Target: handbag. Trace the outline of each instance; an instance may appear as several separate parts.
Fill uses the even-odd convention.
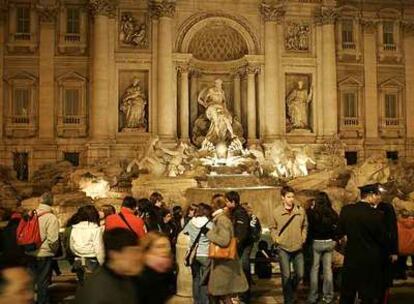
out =
[[[206,224],[201,228],[196,238],[191,246],[187,251],[185,254],[184,259],[184,264],[186,267],[190,267],[193,264],[196,257],[197,250],[199,241],[202,233],[202,228],[206,227],[210,220],[208,220]]]
[[[233,260],[236,258],[237,252],[237,239],[234,237],[232,237],[228,246],[226,247],[222,247],[218,245],[211,242],[209,246],[209,253],[208,257],[211,259],[222,260]]]

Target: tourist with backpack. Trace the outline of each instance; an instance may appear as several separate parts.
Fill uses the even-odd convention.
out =
[[[128,229],[134,232],[140,240],[145,234],[146,234],[144,220],[138,216],[138,209],[137,202],[134,198],[130,196],[126,196],[123,200],[120,212],[116,214],[109,215],[106,219],[105,224],[105,230],[110,230],[116,228],[121,228]]]
[[[52,209],[53,201],[53,197],[51,193],[44,193],[41,198],[38,208],[22,219],[17,230],[17,241],[19,245],[23,246],[27,254],[35,258],[29,262],[29,268],[33,275],[37,296],[37,304],[46,304],[50,303],[48,288],[50,280],[52,260],[59,247],[59,222],[57,217],[53,213]]]

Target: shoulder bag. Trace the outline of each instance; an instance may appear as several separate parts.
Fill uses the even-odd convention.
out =
[[[233,260],[236,258],[237,252],[237,239],[234,237],[232,237],[228,246],[226,247],[222,247],[218,245],[211,242],[209,246],[209,258],[211,259],[224,260]]]

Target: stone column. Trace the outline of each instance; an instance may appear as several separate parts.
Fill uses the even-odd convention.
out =
[[[414,46],[414,22],[407,23],[404,24],[404,43],[405,65],[405,81],[406,85],[405,88],[406,92],[405,97],[406,98],[405,103],[406,109],[405,109],[407,140],[408,145],[408,149],[407,153],[409,157],[414,157],[414,68],[414,52],[413,54]]]
[[[39,132],[39,139],[49,141],[53,141],[54,135],[54,125],[55,113],[54,106],[55,102],[54,85],[54,62],[55,40],[55,23],[58,10],[57,7],[38,5],[37,10],[40,21],[39,54],[39,106],[38,110]]]
[[[261,7],[261,12],[265,22],[264,29],[264,59],[265,63],[264,78],[265,93],[264,102],[265,111],[264,124],[264,139],[268,142],[276,138],[280,137],[281,133],[281,101],[278,100],[278,93],[276,89],[278,82],[278,77],[279,61],[280,57],[276,25],[284,15],[285,11],[281,5],[272,5],[262,2]]]
[[[325,136],[330,136],[337,134],[338,126],[337,94],[337,82],[336,61],[335,38],[335,30],[334,26],[336,17],[336,13],[335,8],[329,7],[322,7],[321,10],[320,22],[322,27],[322,41],[323,45],[322,52],[322,79],[323,83],[322,90],[322,98],[324,118],[323,130],[322,134]]]
[[[0,106],[0,126],[3,126],[3,119],[4,115],[3,113],[4,103],[6,102],[4,98],[4,88],[3,83],[4,83],[3,79],[4,71],[4,61],[5,35],[4,37],[5,29],[5,23],[6,19],[5,17],[7,12],[6,7],[0,6],[0,96],[1,100],[3,100],[2,106]],[[2,140],[3,136],[3,127],[1,127],[0,130],[0,141]]]
[[[247,77],[247,127],[248,133],[247,135],[248,143],[255,143],[257,139],[257,135],[256,126],[257,123],[256,118],[256,89],[255,76],[259,67],[252,65],[248,65],[246,69]]]
[[[180,138],[182,142],[187,142],[189,139],[189,78],[188,80],[189,74],[189,69],[188,65],[182,65],[178,67],[180,74]]]
[[[363,26],[364,30],[363,32],[364,54],[364,77],[365,81],[364,94],[365,116],[366,140],[369,141],[375,141],[378,137],[378,91],[377,68],[377,54],[376,33],[377,23],[371,20],[363,20]]]
[[[191,80],[190,87],[190,102],[189,100],[190,106],[190,118],[191,126],[193,126],[194,121],[197,119],[198,115],[198,104],[197,100],[198,94],[198,79],[201,73],[199,70],[192,68],[190,76]]]
[[[158,64],[157,60],[158,56],[158,19],[152,18],[152,55],[151,76],[151,85],[152,99],[149,107],[151,115],[152,121],[150,121],[149,130],[153,135],[158,134],[157,130],[158,124],[158,109],[157,105],[158,95]]]
[[[258,96],[257,106],[259,110],[258,112],[259,118],[258,116],[259,128],[259,139],[261,139],[262,138],[264,134],[264,130],[265,126],[264,121],[265,113],[266,111],[264,107],[264,98],[265,94],[264,83],[264,66],[262,65],[261,64],[260,69],[258,76],[258,92],[257,96]]]
[[[157,107],[158,113],[158,125],[157,130],[159,138],[167,142],[172,142],[176,140],[177,132],[177,107],[175,102],[174,104],[173,87],[173,71],[172,50],[173,46],[172,35],[172,18],[175,12],[175,2],[170,2],[158,0],[153,0],[151,3],[151,8],[153,16],[158,18],[158,64],[158,102]]]
[[[108,138],[109,127],[107,122],[108,110],[109,82],[109,37],[108,33],[109,29],[108,22],[108,16],[114,14],[116,7],[113,1],[107,0],[90,0],[89,3],[91,11],[94,16],[93,31],[92,84],[92,95],[90,119],[90,138],[94,141],[98,142]]]
[[[116,25],[115,14],[110,14],[108,20],[108,98],[107,102],[109,110],[107,114],[108,126],[108,138],[115,139],[118,128],[118,111],[119,109],[116,94],[118,84],[117,84],[115,78],[116,72],[115,53],[116,29],[117,29]]]
[[[241,122],[241,84],[240,73],[241,72],[237,71],[234,73],[233,82],[233,111],[234,116],[238,118]]]

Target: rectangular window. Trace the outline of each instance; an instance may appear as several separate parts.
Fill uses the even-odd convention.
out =
[[[80,94],[79,89],[65,89],[64,92],[63,113],[64,119],[64,123],[69,124],[79,124],[80,122],[80,117],[79,119],[80,111]]]
[[[29,168],[28,163],[28,153],[13,153],[13,168],[16,173],[17,180],[26,181],[28,180],[29,171],[28,173]]]
[[[17,7],[17,14],[16,18],[17,24],[16,29],[17,33],[22,34],[30,34],[30,8],[26,7]]]
[[[79,153],[77,152],[64,152],[64,160],[69,162],[74,166],[76,167],[79,166]]]
[[[67,24],[66,30],[67,34],[80,34],[80,12],[78,8],[67,8]]]
[[[394,94],[386,94],[385,97],[385,118],[388,119],[394,119],[398,118],[398,113],[397,96]]]
[[[356,165],[358,162],[358,153],[355,151],[345,151],[345,157],[347,165]]]
[[[16,88],[14,91],[14,96],[12,104],[12,111],[11,111],[13,118],[13,122],[16,123],[29,123],[30,103],[30,94],[29,89],[25,88]]]
[[[342,23],[342,43],[346,45],[347,44],[352,44],[354,43],[353,30],[353,21],[351,20],[344,20]]]
[[[354,93],[344,93],[343,96],[343,112],[344,110],[343,114],[345,118],[357,118],[358,116],[358,111],[356,94]]]
[[[383,41],[384,45],[394,45],[394,23],[392,22],[384,22],[383,25]]]

